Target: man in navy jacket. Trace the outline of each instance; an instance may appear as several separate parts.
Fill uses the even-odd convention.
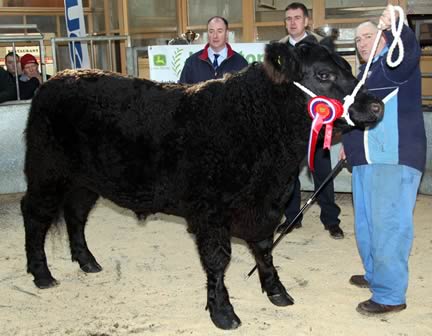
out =
[[[225,18],[218,16],[214,16],[208,20],[207,26],[208,32],[208,42],[205,48],[191,55],[186,61],[180,77],[179,82],[191,84],[213,79],[220,78],[226,73],[231,73],[239,71],[247,66],[247,61],[239,53],[235,52],[227,42],[228,38],[228,23]]]
[[[0,68],[0,103],[7,101],[13,100],[17,99],[16,98],[15,84],[8,72],[1,67]]]
[[[355,231],[358,249],[364,268],[364,275],[351,276],[350,283],[359,287],[369,287],[372,293],[372,297],[358,305],[357,311],[366,316],[399,311],[406,308],[406,292],[408,285],[408,261],[413,239],[413,214],[418,189],[426,158],[426,140],[421,100],[420,47],[413,31],[404,25],[401,36],[405,52],[402,63],[394,68],[387,65],[388,46],[393,42],[394,37],[390,31],[390,7],[383,12],[380,21],[384,30],[372,63],[365,84],[370,91],[382,99],[385,105],[384,118],[375,126],[366,130],[354,129],[343,136],[343,143],[345,152],[341,151],[341,158],[345,156],[352,167],[353,200],[355,212]],[[371,22],[366,22],[359,25],[356,31],[356,47],[363,60],[368,61],[378,31],[377,26]],[[360,68],[359,79],[363,76],[365,65]],[[392,61],[397,58],[397,53],[401,51],[397,47]]]

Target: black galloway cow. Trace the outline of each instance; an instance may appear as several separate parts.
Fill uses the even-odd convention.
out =
[[[230,236],[234,236],[245,240],[255,256],[262,288],[274,305],[285,306],[292,303],[273,265],[271,251],[274,231],[281,219],[295,171],[306,152],[311,121],[306,111],[307,96],[294,85],[292,81],[298,81],[317,94],[341,100],[352,91],[357,82],[346,62],[326,47],[318,44],[303,44],[293,49],[284,44],[275,43],[266,47],[264,63],[252,65],[240,73],[222,79],[194,85],[162,84],[94,70],[61,72],[43,85],[33,100],[26,130],[26,151],[25,170],[28,188],[21,205],[25,224],[27,267],[37,287],[46,288],[57,285],[48,268],[44,248],[46,234],[51,225],[60,215],[65,216],[72,258],[86,272],[98,272],[102,269],[88,248],[85,238],[84,229],[89,212],[100,195],[135,212],[141,217],[158,212],[183,216],[195,235],[202,264],[207,274],[207,306],[214,324],[221,329],[234,329],[241,323],[231,305],[224,282],[224,273],[231,256]],[[382,103],[362,89],[350,109],[350,117],[358,127],[364,127],[377,121],[383,113]]]

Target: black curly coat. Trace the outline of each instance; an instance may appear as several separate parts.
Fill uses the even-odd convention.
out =
[[[220,328],[231,329],[241,324],[229,301],[223,278],[231,255],[230,236],[246,240],[255,256],[263,289],[274,304],[282,306],[292,304],[273,266],[271,252],[274,231],[281,219],[295,171],[305,155],[311,122],[305,108],[308,97],[292,84],[293,80],[301,82],[316,93],[340,99],[351,92],[357,82],[346,62],[323,45],[304,43],[293,49],[283,44],[276,43],[267,46],[264,64],[253,64],[241,73],[194,85],[161,84],[146,80],[129,78],[97,70],[67,71],[60,73],[43,85],[33,100],[26,130],[26,152],[25,171],[29,188],[21,203],[25,226],[28,269],[38,287],[45,288],[58,284],[49,271],[44,251],[45,234],[60,213],[64,215],[69,235],[72,258],[88,273],[102,270],[86,245],[84,229],[88,214],[100,195],[119,205],[132,210],[142,217],[157,212],[183,216],[196,236],[199,253],[208,278],[208,306],[212,320]],[[382,112],[381,103],[362,89],[350,111],[351,118],[361,127],[376,121]]]

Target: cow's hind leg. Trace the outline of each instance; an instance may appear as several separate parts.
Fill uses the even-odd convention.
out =
[[[262,290],[266,292],[269,299],[274,305],[283,306],[291,305],[294,303],[281,282],[273,263],[272,251],[273,237],[257,242],[247,242],[254,256],[257,264]]]
[[[85,238],[85,226],[90,211],[93,207],[99,196],[95,193],[85,188],[73,188],[66,196],[64,204],[64,217],[67,225],[67,229],[69,237],[72,261],[77,261],[84,272],[91,273],[99,272],[103,269],[98,263],[88,248]]]
[[[59,195],[54,192],[44,194],[38,193],[34,193],[29,189],[21,201],[21,209],[23,217],[25,230],[25,245],[27,260],[27,272],[31,273],[34,277],[34,284],[41,289],[56,286],[58,283],[49,270],[44,249],[46,235],[50,227],[57,217],[59,212],[59,208],[61,201]]]
[[[224,274],[230,260],[231,254],[230,238],[228,229],[222,227],[209,225],[205,229],[200,227],[197,232],[197,244],[203,266],[207,274],[207,308],[210,312],[210,316],[213,322],[218,328],[225,329],[236,329],[241,323],[232,306],[229,300],[229,295],[224,283]]]

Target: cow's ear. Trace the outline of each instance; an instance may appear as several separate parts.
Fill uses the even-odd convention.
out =
[[[298,59],[292,48],[285,43],[274,42],[266,45],[265,49],[264,68],[267,74],[273,82],[279,84],[285,82],[289,82],[299,80],[300,74],[300,64]]]
[[[320,41],[320,45],[324,46],[325,47],[331,51],[331,52],[335,52],[335,45],[334,38],[330,36],[326,37],[325,37]]]

